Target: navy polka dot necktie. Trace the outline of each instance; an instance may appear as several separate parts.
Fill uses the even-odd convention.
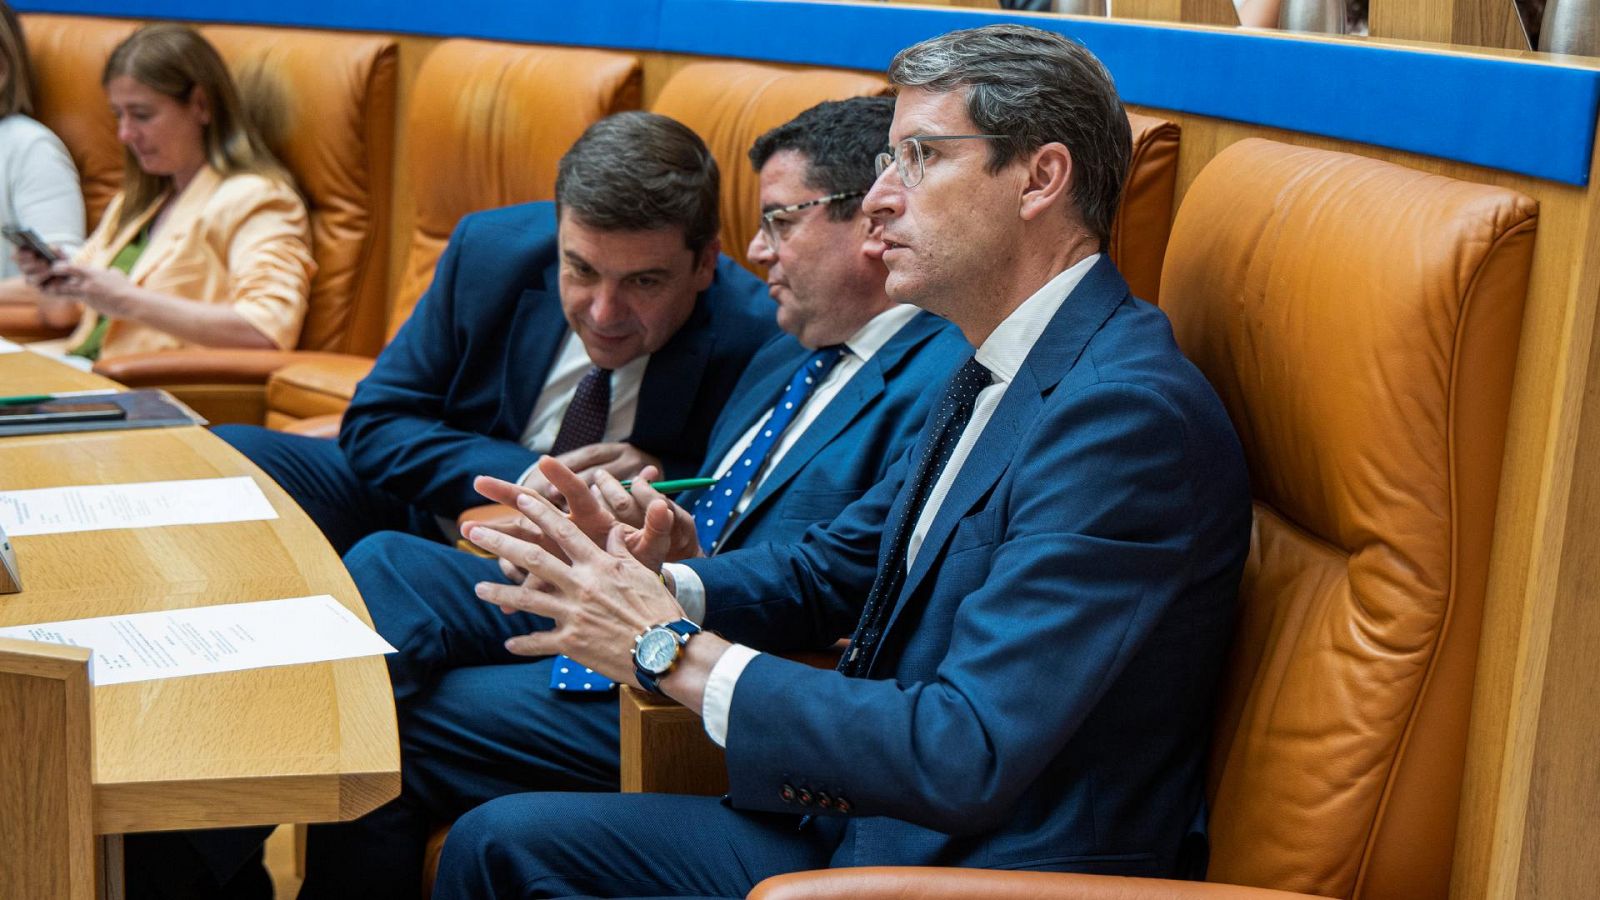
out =
[[[972,416],[979,393],[993,383],[992,373],[973,357],[959,370],[936,408],[930,415],[930,427],[914,467],[902,488],[902,493],[910,492],[901,514],[886,533],[890,548],[871,588],[856,630],[838,668],[847,675],[862,677],[866,675],[889,614],[905,580],[910,537],[929,495],[951,457]]]
[[[708,556],[715,552],[724,533],[734,515],[737,504],[763,467],[768,456],[816,386],[820,384],[847,351],[843,346],[821,348],[807,358],[795,373],[767,419],[732,465],[693,507],[697,535],[702,551]]]
[[[548,452],[551,456],[558,456],[575,449],[603,441],[610,411],[611,391],[610,379],[612,371],[592,365],[579,383],[569,404],[554,442]]]
[[[603,440],[610,409],[610,370],[592,366],[579,382],[564,416],[556,438],[549,451],[549,455],[556,456]],[[612,681],[563,655],[554,660],[550,684],[552,689],[570,691],[603,691],[615,686]]]

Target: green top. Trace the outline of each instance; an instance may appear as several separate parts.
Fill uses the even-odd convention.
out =
[[[118,270],[125,275],[129,274],[149,243],[150,234],[148,226],[143,229],[118,252],[110,264],[110,268]],[[93,361],[98,359],[111,319],[101,313],[98,317],[93,329],[79,345],[67,351],[68,355],[76,355]]]

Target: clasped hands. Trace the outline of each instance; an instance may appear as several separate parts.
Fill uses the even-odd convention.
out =
[[[468,525],[463,537],[497,557],[511,584],[480,582],[475,589],[477,596],[507,612],[524,611],[553,619],[554,628],[508,639],[506,649],[520,655],[543,656],[563,653],[618,682],[635,684],[632,657],[634,638],[649,627],[683,617],[683,609],[658,573],[662,562],[699,554],[692,517],[649,486],[657,471],[647,466],[633,482],[631,495],[608,471],[595,472],[592,487],[559,460],[547,456],[538,463],[539,472],[568,504],[565,514],[538,491],[486,476],[476,479],[475,488],[488,499],[516,508],[524,517],[513,522]]]

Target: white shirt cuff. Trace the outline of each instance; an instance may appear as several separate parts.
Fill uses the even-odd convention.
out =
[[[720,747],[725,748],[732,700],[737,681],[748,664],[760,654],[748,646],[733,644],[725,651],[714,666],[708,678],[703,694],[702,713],[705,730],[710,738]]]
[[[542,459],[542,454],[535,462],[526,468],[518,477],[515,482],[518,486],[526,486],[526,482],[530,475],[534,473],[537,467],[539,459]]]
[[[673,577],[676,599],[684,611],[685,617],[698,624],[703,625],[706,612],[705,591],[703,583],[693,569],[680,563],[665,563],[662,567],[663,571]]]

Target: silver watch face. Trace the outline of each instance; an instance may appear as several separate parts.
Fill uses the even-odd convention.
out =
[[[658,675],[668,671],[677,654],[678,642],[676,633],[664,627],[657,626],[649,630],[640,638],[636,648],[635,656],[637,664],[646,671]]]

